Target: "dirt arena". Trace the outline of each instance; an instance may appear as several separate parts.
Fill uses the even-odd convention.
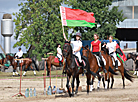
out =
[[[138,102],[138,78],[135,78],[133,83],[127,80],[125,80],[126,88],[124,89],[122,89],[122,82],[121,78],[117,77],[115,79],[114,89],[104,90],[101,82],[100,87],[101,87],[99,91],[96,89],[92,92],[89,93],[89,95],[87,95],[86,90],[86,78],[82,77],[80,79],[80,86],[82,86],[82,92],[79,92],[77,96],[73,97],[70,98],[66,93],[58,95],[44,96],[43,93],[44,84],[43,83],[43,79],[32,79],[22,80],[22,93],[25,94],[25,89],[28,88],[32,88],[32,90],[35,86],[37,96],[35,97],[31,97],[27,98],[21,97],[15,96],[17,97],[11,97],[14,95],[18,93],[19,91],[19,80],[0,80],[0,102],[27,102],[25,101],[32,102],[112,102],[110,101],[114,102],[118,101],[118,102],[122,101],[127,102]],[[53,79],[52,80],[52,86],[56,85],[56,82],[58,87],[61,87],[61,79],[59,78],[58,77],[57,82],[55,78]],[[66,83],[66,79],[64,77],[63,82],[63,87],[65,88]],[[47,79],[46,84],[47,88],[49,85],[49,79]],[[95,89],[97,85],[97,80],[96,78],[94,85]]]

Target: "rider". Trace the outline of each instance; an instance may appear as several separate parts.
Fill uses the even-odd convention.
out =
[[[109,44],[108,42],[106,46],[109,50],[109,54],[113,56],[115,60],[115,68],[118,69],[118,62],[116,54],[116,42],[111,41],[113,40],[113,36],[109,36]]]
[[[98,40],[99,38],[98,34],[94,34],[94,41],[91,42],[91,46],[90,51],[92,51],[92,54],[94,54],[100,57],[100,61],[101,59],[100,64],[101,64],[103,69],[104,69],[104,73],[108,73],[107,72],[105,68],[104,63],[102,59],[101,52],[100,53],[101,49],[101,42]]]
[[[62,54],[61,45],[59,44],[57,44],[57,56],[59,59],[59,65],[62,66],[62,61],[61,63],[62,59]]]
[[[21,49],[22,48],[18,48],[19,52],[16,53],[15,57],[17,57],[17,59],[21,59],[23,55],[23,53]],[[19,61],[17,61],[17,65],[19,66]]]
[[[81,57],[80,51],[82,47],[82,43],[80,39],[81,37],[81,33],[77,32],[76,35],[76,41],[71,41],[71,42],[73,45],[73,54],[77,56],[79,60],[80,64],[82,67],[84,71],[84,73],[86,73],[86,69],[85,71],[84,67]],[[66,37],[65,33],[63,33],[64,38],[67,42],[68,41]]]

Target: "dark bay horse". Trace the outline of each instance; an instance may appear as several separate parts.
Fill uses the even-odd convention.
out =
[[[30,60],[24,60],[22,61],[22,65],[25,65],[25,70],[24,68],[25,72],[23,74],[24,77],[26,73],[29,66],[32,70],[33,68],[34,74],[35,76],[36,74],[35,70],[32,66],[32,63],[34,63],[36,70],[39,71],[39,70],[34,60],[29,58],[28,59]],[[19,76],[20,76],[16,70],[17,66],[17,62],[14,60],[15,58],[9,55],[6,55],[6,59],[9,60],[13,68],[13,75],[14,77],[15,73]],[[21,67],[21,62],[20,65]]]
[[[73,55],[72,47],[71,47],[70,43],[65,43],[63,47],[63,55],[66,60],[66,66],[65,68],[67,76],[67,82],[66,87],[67,87],[70,98],[72,96],[74,96],[74,82],[76,77],[76,82],[77,84],[75,92],[76,95],[78,93],[78,89],[80,81],[79,80],[79,74],[82,74],[83,73],[83,69],[78,67],[76,63],[75,62],[75,55]],[[86,75],[87,79],[87,93],[89,93],[89,88],[91,76],[91,74],[95,76],[96,76],[96,73],[94,73],[91,71],[90,71],[89,67],[89,63],[87,59],[85,59],[87,58],[82,56],[82,59],[85,61],[86,65],[85,67],[87,71]],[[72,75],[72,86],[71,84],[72,88],[72,95],[69,89],[69,82]]]
[[[102,69],[101,71],[104,69],[101,67],[99,67],[96,56],[92,54],[90,50],[89,49],[88,45],[84,47],[83,46],[82,54],[83,52],[83,56],[87,57],[88,60],[90,65],[90,70],[94,72],[95,73],[99,74],[100,71],[98,71],[99,68]],[[101,52],[101,53],[106,62],[105,69],[106,67],[107,73],[105,73],[105,78],[106,84],[104,84],[104,88],[107,89],[108,80],[107,76],[110,71],[111,73],[117,75],[117,73],[116,73],[110,68],[109,64],[109,60],[105,53],[102,51]],[[97,88],[99,89],[99,85],[100,83],[101,77],[98,77],[98,81],[99,80]],[[94,75],[92,78],[92,83],[91,81],[92,87],[93,89]]]
[[[125,88],[125,86],[124,77],[132,82],[133,82],[132,78],[133,78],[130,74],[129,76],[129,72],[124,68],[122,60],[118,57],[117,56],[118,61],[122,64],[119,66],[118,65],[118,70],[116,70],[114,64],[113,66],[113,61],[110,55],[109,54],[107,49],[106,48],[102,48],[102,49],[106,54],[108,57],[109,61],[109,65],[115,72],[118,71],[119,71],[122,77],[123,84],[123,88]],[[114,81],[114,77],[112,73],[109,73],[108,86],[109,89],[110,77],[112,78],[111,89],[113,87]]]

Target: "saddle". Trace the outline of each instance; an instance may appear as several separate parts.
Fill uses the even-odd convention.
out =
[[[115,61],[114,57],[110,54],[109,55],[111,58],[113,62],[113,66],[115,66]],[[119,60],[117,58],[118,64],[118,66],[121,66],[121,64]]]
[[[101,61],[100,57],[94,54],[97,60],[97,63],[99,67],[102,67],[100,63]],[[104,63],[105,66],[106,64],[106,62],[104,58],[103,57],[102,55],[102,59]]]
[[[78,67],[82,67],[80,61],[79,63],[79,58],[78,57],[74,55],[75,57],[75,62],[77,66]],[[86,62],[84,61],[83,57],[81,57],[84,67],[86,66]]]
[[[59,58],[57,57],[55,57],[54,61],[55,63],[59,63]],[[63,57],[62,60],[61,62],[63,62]]]

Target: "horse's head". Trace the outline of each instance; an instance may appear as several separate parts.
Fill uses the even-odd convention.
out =
[[[81,47],[83,48],[82,52],[82,56],[84,56],[88,58],[89,57],[89,53],[91,53],[87,44],[85,47]]]
[[[127,60],[130,59],[134,60],[135,61],[136,61],[137,55],[132,53],[128,53],[127,56]]]
[[[70,44],[70,42],[66,43],[65,43],[63,47],[63,55],[66,59],[70,53],[71,55],[72,53],[72,48]]]
[[[5,59],[8,60],[9,60],[11,61],[15,58],[7,54]]]

